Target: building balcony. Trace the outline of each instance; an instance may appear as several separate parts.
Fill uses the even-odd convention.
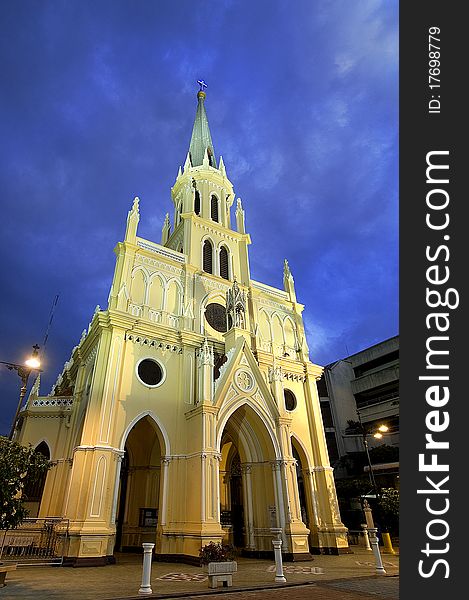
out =
[[[387,385],[394,382],[398,382],[399,378],[399,366],[397,365],[392,366],[392,367],[380,370],[380,371],[364,375],[351,381],[352,392],[354,395]]]

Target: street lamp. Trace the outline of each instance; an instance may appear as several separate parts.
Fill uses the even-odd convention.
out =
[[[12,440],[18,418],[22,405],[24,397],[26,393],[28,380],[30,375],[33,370],[40,371],[39,348],[37,344],[33,346],[33,352],[29,359],[27,359],[23,365],[8,362],[0,361],[0,364],[4,364],[9,370],[15,370],[21,379],[21,384],[19,400],[14,418],[12,424],[8,439]]]
[[[381,504],[381,497],[379,488],[376,482],[370,456],[367,436],[371,435],[371,433],[366,431],[361,419],[360,413],[357,409],[357,413],[359,424],[368,464],[370,480],[372,486],[376,497],[377,505],[377,510],[381,523],[381,533],[384,545],[387,551],[394,554],[390,536],[385,523],[384,514]],[[384,433],[388,432],[389,430],[388,426],[381,424],[373,435],[377,439],[381,439]]]
[[[378,427],[378,431],[373,434],[373,437],[377,439],[381,439],[383,437],[383,433],[385,433],[389,431],[389,427],[383,424]]]

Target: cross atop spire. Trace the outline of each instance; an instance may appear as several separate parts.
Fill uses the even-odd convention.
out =
[[[200,86],[200,90],[198,90],[203,92],[207,85],[203,79],[200,80],[197,80],[197,82],[199,85]]]

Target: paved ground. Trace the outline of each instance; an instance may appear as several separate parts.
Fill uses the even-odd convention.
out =
[[[287,584],[274,583],[275,567],[271,561],[238,558],[238,571],[233,577],[233,587],[210,590],[205,572],[202,568],[183,564],[153,562],[151,584],[154,598],[196,597],[201,600],[208,594],[216,594],[218,600],[303,600],[308,597],[314,600],[352,600],[377,598],[383,600],[398,600],[398,590],[399,556],[383,555],[383,562],[387,572],[387,576],[376,576],[373,554],[363,549],[354,547],[353,554],[337,556],[317,556],[310,562],[284,563],[284,572]],[[0,600],[20,599],[25,600],[118,600],[146,597],[138,595],[142,571],[142,555],[123,554],[117,557],[117,564],[104,567],[67,568],[63,567],[21,567],[8,574],[6,587],[0,589]]]
[[[286,586],[279,589],[269,589],[228,593],[217,593],[216,600],[334,600],[399,600],[399,577],[384,578],[380,577],[379,581],[369,578],[354,582],[354,586],[349,587],[350,580],[343,580],[339,589],[333,589],[337,586],[330,584],[319,584],[313,583],[305,585],[291,586]],[[201,596],[186,596],[184,600],[201,600]],[[150,596],[151,599],[158,596]]]

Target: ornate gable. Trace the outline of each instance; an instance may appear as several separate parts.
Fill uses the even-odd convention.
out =
[[[219,419],[223,420],[223,416],[245,401],[263,414],[273,425],[279,416],[278,408],[262,373],[245,339],[240,336],[235,346],[228,355],[228,359],[221,369],[220,378],[215,382],[214,405],[219,408]]]

